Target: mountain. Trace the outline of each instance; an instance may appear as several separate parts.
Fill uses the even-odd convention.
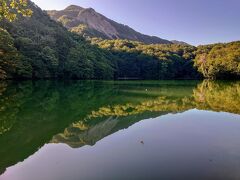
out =
[[[69,5],[66,9],[58,11],[55,10],[47,11],[51,18],[62,23],[65,27],[69,29],[69,30],[88,37],[99,37],[105,39],[125,39],[129,40],[138,41],[148,44],[172,44],[172,42],[158,37],[145,35],[140,33],[129,27],[125,25],[116,22],[108,18],[97,12],[91,8],[84,8],[74,5]]]
[[[43,11],[32,2],[30,0],[27,7],[32,10],[33,13],[31,17],[24,17],[20,15],[18,17],[14,22],[0,21],[0,79],[31,79],[66,78],[91,79],[98,79],[101,77],[104,79],[113,78],[113,68],[111,55],[100,49],[91,45],[82,37],[70,32],[64,27],[50,18],[47,13]],[[102,77],[103,74],[106,77]]]
[[[182,41],[173,40],[171,41],[173,44],[184,45],[191,45],[187,43]]]
[[[111,79],[147,79],[151,80],[170,79],[197,79],[202,77],[215,79],[218,78],[240,78],[239,59],[239,51],[240,43],[236,42],[210,45],[196,47],[187,45],[175,44],[169,41],[161,41],[169,44],[145,44],[141,42],[153,43],[153,37],[143,35],[131,29],[132,34],[127,32],[126,26],[116,23],[97,13],[92,9],[86,9],[76,6],[71,6],[62,11],[52,11],[56,18],[64,20],[66,28],[61,24],[50,18],[48,14],[35,5],[33,2],[29,1],[28,7],[33,13],[31,17],[23,17],[20,14],[14,22],[0,21],[0,79],[102,79],[106,80]],[[93,38],[89,41],[83,37],[75,33],[70,32],[69,30],[86,34],[92,33],[92,36],[104,37],[107,39]],[[125,40],[128,38],[134,38],[138,41]],[[121,38],[108,40],[111,38]]]
[[[81,121],[70,125],[69,127],[65,128],[64,132],[59,134],[55,135],[50,142],[53,143],[63,143],[68,145],[73,148],[79,148],[86,145],[94,146],[98,141],[123,129],[126,129],[130,127],[134,124],[142,120],[151,118],[155,118],[170,113],[168,112],[145,112],[143,113],[142,113],[126,117],[109,117],[97,118],[97,122],[95,119],[95,123],[89,126],[90,127],[83,128],[83,125]]]
[[[108,80],[119,79],[168,79],[181,78],[186,79],[196,77],[197,72],[193,66],[192,60],[194,56],[195,47],[187,46],[181,46],[173,44],[159,44],[147,45],[140,42],[120,39],[114,40],[103,40],[92,37],[91,42],[86,40],[81,36],[75,33],[72,33],[60,23],[58,23],[49,17],[47,13],[43,11],[33,3],[29,1],[29,8],[33,13],[31,17],[22,17],[21,15],[13,22],[0,22],[0,79],[100,79]],[[70,15],[74,16],[81,11],[81,14],[86,14],[90,11],[95,15],[95,11],[91,9],[84,9],[74,6],[66,8]],[[109,24],[110,21],[102,21],[102,26],[93,22],[93,19],[85,19],[91,26],[95,26],[99,28],[109,25],[108,32],[114,32]],[[57,17],[63,16],[63,14],[55,12]]]

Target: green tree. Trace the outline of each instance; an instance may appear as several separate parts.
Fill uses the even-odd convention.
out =
[[[12,21],[16,19],[17,18],[17,14],[20,14],[24,16],[31,16],[33,11],[28,8],[28,0],[0,0],[0,21],[4,19],[7,19],[8,21]]]
[[[75,48],[72,48],[70,51],[69,55],[68,55],[66,67],[67,67],[68,75],[70,78],[83,79],[89,79],[93,78],[94,73],[93,68],[92,58],[91,54],[89,54],[83,45],[79,45]]]
[[[10,34],[7,31],[0,28],[0,79],[10,78],[11,73],[14,73],[17,61],[18,61],[18,55],[17,51],[14,46],[14,41]]]
[[[59,64],[58,57],[57,59],[55,51],[48,46],[47,46],[45,47],[44,47],[42,51],[42,57],[44,62],[45,60],[46,65],[47,63],[48,68],[50,71],[52,75],[52,77],[55,77],[56,76],[56,72]]]
[[[195,60],[195,65],[198,69],[198,71],[202,73],[205,78],[212,79],[218,79],[235,78],[240,77],[240,42],[238,41],[239,42],[234,42],[223,44],[217,44],[202,46],[198,47],[197,53]]]

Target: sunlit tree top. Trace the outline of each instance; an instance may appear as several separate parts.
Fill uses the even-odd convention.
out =
[[[28,0],[0,0],[0,21],[4,19],[9,20],[7,21],[12,21],[16,19],[17,18],[17,14],[20,14],[24,16],[31,16],[32,14],[31,8],[30,10],[28,7]]]

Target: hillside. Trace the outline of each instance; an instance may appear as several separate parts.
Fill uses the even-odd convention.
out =
[[[31,17],[23,17],[20,15],[13,23],[6,20],[0,21],[0,79],[105,79],[157,79],[197,79],[203,77],[210,79],[240,78],[240,70],[239,51],[240,43],[236,42],[195,47],[180,42],[173,44],[148,44],[136,41],[117,39],[110,39],[92,38],[88,41],[80,35],[71,32],[60,23],[58,23],[50,18],[47,13],[43,11],[33,3],[29,3],[29,8],[33,13]],[[83,9],[79,7],[77,12],[71,9],[77,9],[75,5],[68,8],[74,17],[82,9],[83,12],[88,11],[96,12],[91,9]],[[57,18],[63,15],[59,12],[55,12]],[[92,22],[92,26],[101,27]],[[114,35],[114,31],[109,27],[110,31]]]
[[[111,56],[107,54],[103,51],[85,41],[85,39],[77,35],[70,32],[60,24],[54,21],[43,11],[33,3],[29,1],[29,7],[33,12],[32,17],[23,17],[19,15],[18,19],[14,22],[0,21],[0,79],[17,79],[21,78],[34,79],[59,78],[95,79],[113,79],[113,72]]]
[[[129,27],[125,25],[116,22],[108,18],[97,12],[91,8],[84,8],[74,5],[70,5],[66,9],[58,11],[54,10],[50,11],[47,11],[51,18],[62,23],[63,25],[71,31],[89,37],[97,37],[105,39],[124,39],[142,42],[148,44],[172,44],[172,42],[158,37],[145,35],[140,33]]]
[[[12,22],[4,21],[0,22],[0,79],[106,79],[125,79],[129,78],[140,79],[152,79],[195,78],[195,70],[192,62],[188,56],[182,58],[183,52],[188,51],[184,54],[192,53],[195,48],[182,46],[176,46],[173,44],[165,44],[165,46],[153,47],[142,44],[135,41],[123,40],[107,40],[110,42],[103,42],[99,43],[86,41],[83,37],[71,32],[60,24],[50,18],[47,13],[43,11],[33,3],[29,3],[29,7],[33,13],[31,17],[25,17],[19,16],[16,21]],[[115,43],[116,47],[115,49],[105,48],[108,44]]]

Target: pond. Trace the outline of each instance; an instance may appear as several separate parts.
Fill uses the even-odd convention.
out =
[[[132,179],[240,179],[240,81],[234,81],[90,81],[31,81],[13,82],[0,82],[0,180],[59,180]]]

